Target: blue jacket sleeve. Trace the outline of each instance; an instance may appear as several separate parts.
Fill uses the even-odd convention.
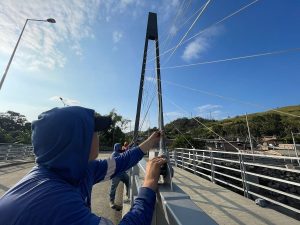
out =
[[[144,154],[140,148],[136,147],[129,150],[128,150],[116,158],[112,157],[105,160],[94,160],[89,163],[88,169],[93,176],[94,177],[93,181],[94,184],[99,182],[103,180],[108,180],[117,175],[123,172],[124,172],[135,165],[143,158]]]
[[[152,189],[144,187],[141,187],[138,196],[135,200],[133,205],[131,209],[123,218],[119,224],[120,225],[150,225],[152,220],[153,213],[156,199],[156,194]]]

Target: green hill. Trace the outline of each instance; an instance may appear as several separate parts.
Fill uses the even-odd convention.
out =
[[[174,139],[182,138],[191,140],[196,137],[203,138],[219,138],[214,132],[224,137],[229,140],[236,140],[236,138],[245,139],[248,137],[247,125],[245,116],[235,116],[237,117],[221,120],[208,120],[198,117],[190,119],[186,118],[180,118],[173,121],[165,126],[166,133],[169,138]],[[298,133],[300,132],[300,105],[296,105],[294,106],[289,106],[263,112],[256,113],[248,115],[249,129],[250,127],[251,134],[256,140],[263,136],[271,136],[275,135],[283,142],[292,143],[291,132]],[[213,130],[213,132],[201,125],[201,123]],[[297,142],[300,141],[299,135],[296,135]]]

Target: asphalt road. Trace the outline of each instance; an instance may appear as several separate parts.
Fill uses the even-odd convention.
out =
[[[102,216],[111,220],[116,224],[121,220],[122,211],[118,212],[110,208],[109,203],[109,196],[108,196],[110,185],[110,181],[106,181],[95,185],[93,189],[92,196],[92,212],[98,216]],[[30,163],[26,164],[16,165],[10,167],[0,168],[0,197],[11,187],[15,184],[23,177],[29,172],[34,165],[34,163]],[[121,204],[122,198],[122,194],[123,186],[120,182],[117,192],[116,199],[116,203]],[[111,155],[106,153],[107,154],[100,154],[99,157],[103,159],[108,157]]]

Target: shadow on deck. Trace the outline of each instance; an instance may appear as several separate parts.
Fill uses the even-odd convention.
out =
[[[219,224],[266,224],[270,225],[281,224],[285,224],[294,225],[299,224],[299,221],[289,217],[271,209],[259,207],[252,201],[242,196],[224,188],[202,178],[193,174],[178,168],[174,167],[175,175],[173,181],[175,183],[184,191],[188,194],[195,204]]]

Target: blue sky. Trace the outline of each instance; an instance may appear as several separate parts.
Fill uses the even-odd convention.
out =
[[[91,108],[102,114],[106,114],[113,108],[126,118],[134,122],[148,12],[157,12],[161,58],[161,70],[165,118],[165,122],[182,116],[199,115],[203,117],[219,119],[242,114],[263,111],[267,109],[299,104],[300,65],[299,60],[300,52],[298,51],[239,60],[174,68],[170,67],[237,57],[300,47],[300,0],[239,0],[217,1],[212,0],[187,35],[185,40],[207,28],[204,32],[178,47],[171,58],[167,59],[172,51],[164,53],[177,45],[194,21],[206,1],[186,0],[163,0],[159,1],[127,0],[112,1],[108,0],[65,1],[61,0],[46,1],[38,0],[9,0],[0,2],[0,68],[4,71],[26,18],[44,19],[51,17],[56,18],[57,24],[34,22],[28,23],[16,54],[0,94],[0,112],[11,110],[22,113],[31,121],[37,118],[38,114],[48,109],[63,105],[58,98],[62,97],[68,105],[79,105]],[[146,75],[143,116],[155,90],[153,80],[154,70],[153,57],[155,44],[150,42]],[[144,127],[157,125],[157,104],[155,97]],[[252,2],[256,2],[221,23],[215,23]]]

